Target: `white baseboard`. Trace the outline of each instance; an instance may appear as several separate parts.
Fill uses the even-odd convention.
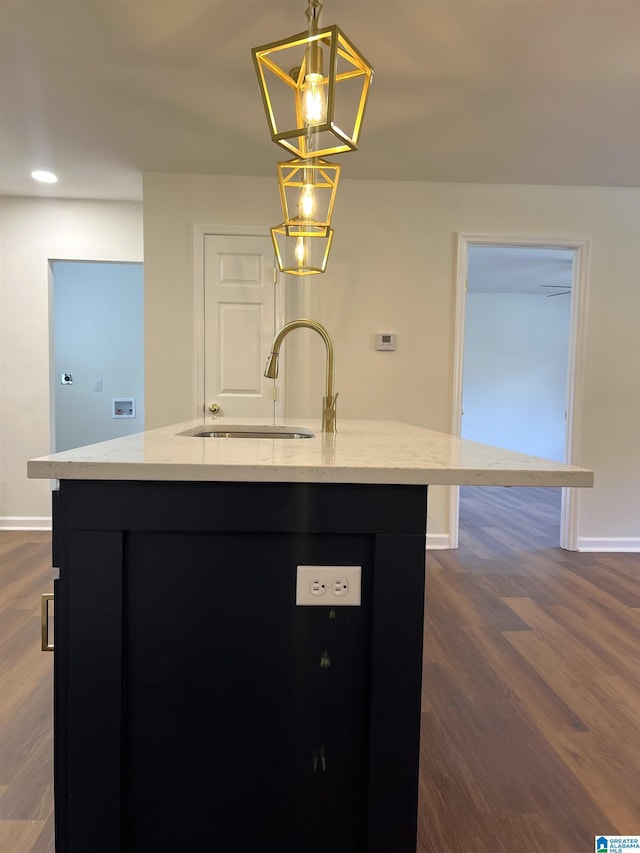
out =
[[[449,534],[431,534],[427,533],[426,540],[426,550],[441,550],[450,549],[451,546]]]
[[[0,517],[0,530],[25,531],[50,531],[52,528],[52,521],[51,517]]]
[[[640,553],[640,537],[622,537],[611,539],[599,537],[579,537],[577,541],[577,551],[582,552],[617,552]],[[0,530],[27,531],[50,531],[52,527],[52,517],[19,517],[0,517]],[[426,550],[444,550],[450,548],[450,534],[426,534]]]
[[[636,537],[621,537],[612,539],[596,537],[578,537],[576,547],[579,552],[640,552],[640,538]]]

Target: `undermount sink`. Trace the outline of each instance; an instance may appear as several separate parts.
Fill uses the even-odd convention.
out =
[[[224,424],[213,424],[210,426],[204,425],[189,429],[177,435],[183,436],[225,439],[233,438],[254,439],[306,439],[316,437],[309,427],[264,425]]]

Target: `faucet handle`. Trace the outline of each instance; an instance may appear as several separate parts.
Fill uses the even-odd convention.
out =
[[[330,397],[323,397],[323,412],[333,412],[335,416],[337,396],[339,396],[337,392],[336,394]]]
[[[338,395],[337,393],[331,397],[323,397],[323,407],[322,428],[323,432],[334,433],[336,432],[336,403]]]

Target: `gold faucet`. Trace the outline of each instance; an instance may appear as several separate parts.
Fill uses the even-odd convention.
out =
[[[264,376],[275,380],[278,375],[278,360],[280,347],[285,337],[293,330],[297,328],[308,328],[317,332],[322,338],[325,344],[327,354],[326,365],[326,391],[323,399],[322,432],[336,433],[336,402],[338,394],[334,394],[334,348],[332,340],[324,326],[314,320],[306,319],[296,319],[284,325],[275,338],[265,367]]]

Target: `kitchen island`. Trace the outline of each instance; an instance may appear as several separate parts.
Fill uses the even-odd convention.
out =
[[[592,473],[394,422],[341,421],[338,434],[321,434],[318,423],[304,422],[316,435],[310,439],[200,437],[189,433],[230,428],[223,418],[175,425],[30,461],[28,476],[60,480],[54,499],[54,565],[61,570],[55,588],[55,755],[56,847],[57,853],[172,851],[240,853],[415,853],[420,720],[427,485],[591,486]],[[300,566],[310,566],[314,580],[326,570],[359,568],[360,604],[345,606],[329,587],[307,606],[297,605]]]

